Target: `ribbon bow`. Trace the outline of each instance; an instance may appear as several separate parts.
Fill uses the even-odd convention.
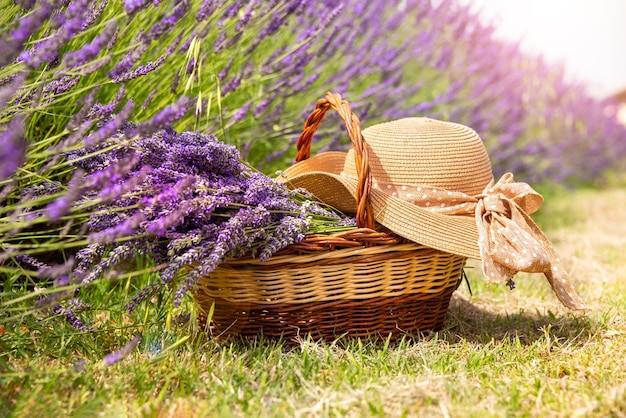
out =
[[[575,309],[586,309],[585,304],[572,286],[557,254],[550,242],[528,214],[535,212],[541,205],[543,198],[526,183],[515,183],[512,173],[507,173],[494,185],[493,179],[480,196],[470,196],[461,192],[426,186],[399,184],[373,180],[373,187],[383,190],[395,197],[401,198],[434,212],[456,216],[475,216],[478,229],[479,240],[478,244],[482,261],[483,272],[488,282],[506,283],[518,272],[544,273],[560,301],[566,306]]]
[[[558,298],[565,306],[575,309],[585,309],[586,306],[571,284],[558,256],[548,239],[528,214],[537,210],[543,201],[542,196],[535,192],[528,184],[514,182],[512,173],[506,173],[494,186],[493,181],[485,189],[482,195],[476,197],[478,201],[475,210],[475,214],[479,236],[479,245],[482,261],[483,272],[488,282],[504,283],[508,281],[519,271],[544,274]]]

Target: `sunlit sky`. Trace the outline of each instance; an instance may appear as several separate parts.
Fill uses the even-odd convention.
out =
[[[522,40],[522,46],[526,51],[542,53],[551,62],[563,62],[570,79],[586,82],[591,94],[599,98],[605,97],[626,89],[626,0],[458,0],[464,3],[472,3],[474,10],[481,11],[482,18],[494,23],[497,28],[496,34],[500,39]]]

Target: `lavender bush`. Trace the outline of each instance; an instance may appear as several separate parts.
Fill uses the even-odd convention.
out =
[[[400,4],[393,2],[370,2],[328,1],[326,5],[344,7],[325,51],[342,54],[342,60],[328,56],[324,59],[333,66],[334,71],[324,76],[323,85],[343,93],[354,105],[354,110],[367,125],[381,121],[410,116],[421,115],[463,123],[475,129],[484,140],[491,157],[496,177],[507,171],[514,171],[519,178],[532,183],[554,182],[575,184],[601,181],[607,170],[623,170],[626,153],[626,128],[617,121],[615,107],[606,102],[591,98],[583,85],[568,80],[562,68],[549,65],[541,57],[524,54],[517,45],[499,41],[493,38],[493,27],[481,23],[471,6],[462,6],[451,0],[432,2],[424,0],[409,0]],[[344,148],[348,141],[337,141],[340,126],[324,145],[324,149]],[[269,167],[279,167],[289,160],[275,153],[278,163]]]
[[[169,24],[171,16],[163,10],[155,9],[141,17],[137,11],[125,13],[120,3],[76,1],[63,2],[45,0],[37,3],[2,4],[0,44],[0,145],[2,151],[0,174],[0,274],[3,280],[33,277],[43,280],[59,276],[71,268],[70,254],[88,242],[85,238],[85,222],[96,203],[85,198],[89,194],[106,188],[108,179],[96,178],[74,168],[67,160],[67,152],[100,144],[134,120],[133,129],[125,131],[125,140],[129,142],[167,127],[185,115],[189,107],[189,99],[183,96],[162,101],[147,115],[141,115],[133,101],[144,97],[140,90],[133,90],[132,79],[155,75],[156,67],[141,63],[143,56],[136,51],[158,51],[174,47],[179,36]],[[161,28],[158,33],[143,30],[144,26]],[[42,267],[47,261],[56,267],[47,269]]]
[[[0,230],[2,234],[0,264],[26,257],[85,245],[85,223],[97,202],[83,197],[107,187],[108,178],[91,178],[67,161],[68,152],[102,144],[132,122],[135,128],[124,130],[125,140],[110,147],[120,147],[176,123],[186,128],[197,127],[202,117],[215,122],[204,126],[212,131],[229,132],[227,119],[242,119],[245,115],[242,109],[230,111],[223,105],[238,92],[251,89],[264,77],[273,78],[280,67],[260,75],[252,65],[254,56],[264,56],[290,18],[303,10],[304,2],[153,2],[146,1],[88,2],[78,0],[66,2],[44,1],[26,6],[12,5],[4,8],[0,45],[3,52],[0,64],[0,144],[4,151],[0,161]],[[12,270],[3,265],[9,273],[30,274],[29,270]],[[248,106],[257,116],[264,107]],[[129,161],[120,161],[120,170],[128,169]],[[49,242],[50,232],[55,230],[56,238]],[[206,52],[200,45],[212,45]]]

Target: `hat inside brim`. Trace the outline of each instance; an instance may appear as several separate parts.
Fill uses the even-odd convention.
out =
[[[436,213],[390,195],[378,189],[372,189],[370,195],[375,218],[377,222],[399,235],[414,242],[442,251],[480,260],[480,252],[478,246],[478,233],[475,218],[471,216],[452,216]],[[291,188],[305,188],[321,201],[332,206],[345,213],[356,213],[355,199],[357,186],[357,180],[340,174],[343,168],[347,153],[335,152],[328,152],[320,154],[296,164],[285,171],[281,180]]]

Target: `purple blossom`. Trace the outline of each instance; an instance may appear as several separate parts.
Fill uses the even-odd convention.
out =
[[[39,267],[38,271],[39,277],[44,278],[51,278],[57,281],[56,286],[62,286],[67,285],[68,275],[75,266],[75,257],[69,257],[64,263],[51,266],[43,265]]]
[[[226,7],[221,17],[217,23],[217,28],[221,29],[224,27],[225,21],[237,15],[237,14],[241,8],[242,4],[242,0],[236,0],[231,2],[231,4]]]
[[[59,51],[66,45],[68,41],[83,30],[83,25],[85,21],[85,13],[88,9],[88,0],[75,0],[69,3],[65,12],[57,15],[61,25],[50,37],[39,42],[32,51],[25,51],[20,54],[20,59],[30,66],[36,68],[43,62],[51,63],[59,57]]]
[[[115,110],[116,107],[120,104],[126,93],[125,86],[122,85],[114,98],[111,103],[107,104],[96,103],[90,108],[86,117],[90,119],[97,120],[104,120],[109,119]],[[133,102],[130,99],[129,102]]]
[[[141,9],[146,8],[151,1],[152,0],[123,0],[123,5],[125,12],[129,15],[131,15],[135,13]]]
[[[11,100],[16,94],[16,93],[22,86],[25,80],[25,74],[14,74],[2,80],[2,83],[0,83],[0,112],[9,104]]]
[[[117,246],[110,251],[96,264],[92,266],[89,266],[89,269],[85,271],[85,275],[81,279],[81,283],[86,284],[94,281],[103,273],[109,269],[119,265],[123,261],[136,256],[139,252],[140,248],[137,246],[132,246],[128,244],[123,244]],[[84,263],[78,265],[77,268],[81,269],[85,267]]]
[[[138,212],[133,215],[121,221],[115,226],[102,231],[90,234],[88,238],[91,242],[103,244],[113,242],[119,238],[131,236],[135,230],[137,230],[141,222],[145,220],[145,214]]]
[[[180,80],[180,71],[178,71],[174,74],[174,78],[172,84],[170,88],[170,92],[175,95],[177,94],[177,91]]]
[[[106,247],[98,243],[91,243],[78,251],[76,256],[77,264],[72,273],[73,278],[80,279],[86,275],[88,270],[102,258],[105,251]]]
[[[110,366],[123,360],[133,351],[134,351],[142,339],[141,335],[137,335],[128,343],[120,349],[112,353],[105,356],[103,361],[105,366]]]
[[[76,298],[72,298],[67,302],[63,302],[54,306],[52,310],[52,315],[62,315],[67,322],[75,329],[82,332],[89,332],[93,330],[93,328],[87,326],[77,315],[83,311],[91,308],[90,305],[83,302]]]
[[[196,178],[192,176],[187,176],[176,182],[173,186],[164,188],[160,193],[150,198],[146,197],[142,199],[143,206],[174,206],[178,203],[178,199],[184,191],[186,191],[195,184]]]
[[[40,28],[43,23],[50,15],[52,9],[51,4],[47,1],[43,1],[36,9],[19,20],[18,25],[11,33],[5,32],[0,39],[0,51],[3,51],[0,55],[0,67],[3,67],[15,59],[17,55],[21,52],[26,41]]]
[[[161,129],[171,126],[176,121],[183,117],[187,112],[191,103],[191,99],[183,96],[178,99],[174,104],[162,110],[150,120],[139,125],[128,133],[129,136],[147,136]]]
[[[21,6],[23,9],[28,10],[32,9],[34,6],[36,2],[35,0],[16,0],[15,3]]]
[[[126,122],[132,113],[134,106],[133,102],[129,100],[119,114],[112,117],[98,128],[83,139],[83,144],[87,147],[96,146],[106,139],[119,132]]]
[[[194,58],[191,58],[187,64],[185,71],[186,75],[190,75],[195,72],[196,67],[196,63]]]
[[[216,10],[223,6],[226,2],[226,0],[203,0],[202,4],[199,11],[196,16],[197,21],[201,22],[209,18],[214,14]]]
[[[145,110],[149,107],[157,92],[157,90],[155,89],[153,89],[148,96],[144,101],[141,106],[141,110]]]
[[[16,260],[22,263],[28,264],[38,269],[39,270],[45,270],[50,268],[51,267],[47,264],[27,254],[21,254],[14,256]]]
[[[54,96],[60,95],[72,89],[77,84],[80,79],[80,77],[72,75],[65,75],[60,78],[52,81],[43,86],[44,100],[48,102],[54,100]]]
[[[249,22],[252,17],[255,8],[260,2],[260,0],[253,0],[248,3],[248,6],[239,20],[235,29],[237,32],[241,31],[244,27]]]
[[[25,159],[27,143],[25,136],[23,115],[17,115],[7,124],[0,128],[0,149],[3,151],[0,154],[0,181],[9,178],[21,165]]]
[[[75,202],[81,195],[83,191],[82,184],[83,173],[80,169],[74,172],[72,179],[69,183],[67,192],[46,206],[44,213],[51,221],[58,221],[62,217],[68,214],[72,208]]]
[[[160,283],[151,283],[142,289],[136,294],[132,298],[124,307],[128,312],[134,312],[139,305],[150,298],[157,293],[163,289]]]
[[[266,99],[264,100],[263,100],[255,107],[253,111],[253,116],[258,117],[266,111],[270,103],[270,101]]]
[[[98,2],[94,2],[89,9],[85,18],[85,20],[81,29],[85,30],[91,26],[101,15],[104,9],[105,9],[109,2],[108,0],[102,0]]]
[[[120,181],[126,177],[129,173],[139,162],[140,156],[134,152],[130,154],[118,159],[113,163],[110,161],[99,161],[95,158],[87,160],[83,160],[73,165],[92,172],[85,177],[85,186],[92,190],[99,190],[106,185]],[[70,155],[70,159],[79,157],[79,155]]]
[[[250,109],[251,105],[251,103],[246,103],[234,113],[230,120],[230,123],[235,123],[240,121],[244,119],[248,113]]]
[[[166,55],[170,55],[174,53],[179,46],[182,41],[183,33],[181,33],[183,32],[179,33],[175,39],[170,45],[167,50]]]
[[[226,30],[223,30],[219,35],[213,46],[213,51],[217,53],[218,52],[223,48],[228,35]]]
[[[135,190],[144,180],[148,175],[152,168],[148,166],[143,166],[140,170],[136,172],[130,177],[121,182],[113,183],[109,182],[106,186],[101,189],[97,196],[97,198],[103,202],[106,202],[118,199],[124,194]]]
[[[92,119],[87,116],[89,113],[91,108],[94,104],[95,100],[95,95],[99,92],[99,88],[94,88],[90,93],[83,97],[76,102],[77,105],[80,106],[80,110],[72,116],[66,127],[69,130],[73,130],[85,123],[87,119]]]
[[[222,82],[228,74],[230,71],[234,62],[234,59],[231,58],[227,64],[218,74],[218,78],[220,82]]]
[[[65,150],[75,145],[80,142],[91,127],[94,121],[91,120],[84,120],[82,124],[75,128],[74,131],[63,140],[53,147],[51,147],[51,150],[60,153]]]
[[[99,54],[112,38],[117,29],[117,22],[114,20],[109,22],[103,31],[89,43],[84,46],[80,49],[69,53],[64,56],[63,61],[68,68],[72,68],[78,65],[84,64],[96,58]]]
[[[299,217],[287,216],[282,219],[280,223],[276,228],[276,233],[269,237],[263,242],[259,256],[259,261],[265,261],[275,253],[281,250],[289,245],[303,240],[309,226],[309,220],[305,217]]]
[[[121,77],[125,74],[130,73],[130,70],[135,64],[143,55],[148,49],[149,44],[141,42],[138,46],[123,56],[121,60],[117,64],[108,74],[111,79],[115,80]],[[141,38],[141,35],[138,37]]]
[[[160,38],[164,34],[170,30],[178,21],[184,17],[189,8],[189,4],[186,2],[180,2],[170,15],[163,18],[153,26],[150,30],[147,35],[147,39],[151,40]]]
[[[231,77],[231,78],[229,82],[221,89],[221,93],[225,96],[230,93],[237,89],[240,85],[242,81],[242,79],[241,75],[236,74]]]
[[[161,66],[166,60],[165,56],[162,56],[153,62],[148,62],[147,64],[138,66],[138,68],[134,70],[123,73],[113,79],[114,82],[118,84],[124,82],[143,76],[155,70]]]

